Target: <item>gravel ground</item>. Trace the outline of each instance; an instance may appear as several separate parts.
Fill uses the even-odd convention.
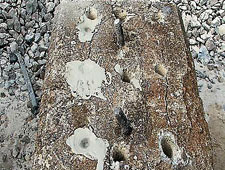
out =
[[[49,39],[51,35],[51,22],[55,8],[59,4],[59,0],[0,0],[0,97],[0,169],[31,169],[31,156],[34,150],[34,142],[37,129],[38,117],[31,117],[30,104],[26,86],[16,55],[19,51],[22,55],[34,88],[37,99],[40,101],[45,68],[45,64],[48,57],[47,52],[49,45]],[[182,12],[182,17],[184,22],[187,35],[190,41],[190,49],[195,62],[196,71],[200,95],[203,101],[204,107],[206,113],[205,117],[208,123],[213,141],[214,151],[214,166],[216,170],[225,169],[225,131],[221,131],[225,128],[225,30],[225,2],[222,0],[173,0],[179,7]]]

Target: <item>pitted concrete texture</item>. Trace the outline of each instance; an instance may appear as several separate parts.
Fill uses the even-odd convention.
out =
[[[202,102],[199,97],[194,66],[183,32],[183,27],[176,7],[172,4],[147,1],[123,1],[116,3],[108,1],[80,1],[72,2],[64,0],[57,9],[54,28],[51,39],[51,46],[49,52],[49,59],[44,83],[40,114],[40,121],[34,158],[33,169],[62,169],[91,170],[96,169],[97,160],[88,158],[83,155],[76,155],[66,143],[67,139],[79,128],[88,128],[99,138],[106,140],[109,144],[104,161],[104,169],[175,169],[212,169],[212,147],[208,127],[204,117]],[[65,75],[67,63],[76,60],[83,61],[89,58],[110,73],[111,77],[106,77],[107,81],[111,78],[111,84],[102,81],[101,91],[106,100],[93,96],[89,99],[84,99],[72,96],[71,89],[66,81]],[[95,27],[91,41],[79,42],[77,25],[81,23],[80,18],[85,14],[88,8],[93,6],[97,9],[98,14],[102,16],[101,22]],[[115,5],[122,5],[123,9],[127,11],[127,19],[122,24],[125,46],[121,47],[117,44],[117,34],[114,25],[115,18],[113,12]],[[121,108],[125,117],[121,116],[123,121],[119,121],[114,112],[115,108]],[[132,129],[131,133],[125,135],[124,130],[127,121]],[[115,71],[115,65],[121,66],[126,77]],[[155,69],[158,64],[162,65],[161,75],[157,73]],[[139,82],[141,89],[135,87]],[[163,69],[167,70],[166,75],[163,74]]]

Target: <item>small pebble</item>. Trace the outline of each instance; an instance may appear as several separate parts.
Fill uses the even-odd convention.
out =
[[[47,9],[47,13],[52,12],[53,11],[55,7],[55,3],[53,2],[48,2],[46,5]]]
[[[209,53],[207,49],[203,44],[199,50],[198,57],[198,61],[199,59],[202,63],[207,64],[209,62],[210,58],[210,57]]]
[[[20,90],[21,88],[21,91],[26,91],[27,90],[27,86],[26,85],[22,85],[24,86],[21,86]]]
[[[225,82],[224,81],[224,78],[220,76],[218,78],[218,82],[221,83]]]
[[[225,33],[225,24],[223,24],[218,27],[219,33],[220,35],[224,35]]]
[[[207,84],[207,88],[210,89],[212,89],[212,84]]]
[[[26,42],[30,43],[34,40],[35,34],[34,33],[30,33],[26,35],[25,38]]]
[[[18,45],[15,41],[11,43],[10,46],[11,52],[14,53],[18,50]]]
[[[16,55],[14,53],[10,53],[9,58],[10,64],[16,63],[18,59]]]
[[[210,51],[216,48],[216,45],[215,45],[213,40],[209,39],[208,39],[205,44],[206,48]]]

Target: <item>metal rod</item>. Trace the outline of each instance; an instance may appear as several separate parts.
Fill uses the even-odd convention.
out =
[[[124,130],[124,134],[127,136],[129,136],[131,133],[133,129],[131,126],[130,121],[129,121],[124,113],[121,108],[115,108],[114,112],[117,119],[120,125],[122,125],[122,126]]]
[[[123,46],[125,45],[124,34],[123,35],[122,23],[120,19],[116,19],[114,22],[114,25],[117,37],[117,42],[118,46],[122,47]]]
[[[24,77],[24,79],[26,83],[29,96],[31,103],[31,111],[35,116],[38,112],[38,105],[35,95],[30,79],[25,65],[20,53],[16,53],[16,55],[18,59],[22,73]]]

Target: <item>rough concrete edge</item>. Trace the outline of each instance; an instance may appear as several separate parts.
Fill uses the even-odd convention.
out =
[[[197,82],[197,78],[195,70],[196,70],[195,67],[194,63],[190,49],[190,45],[185,29],[183,21],[181,12],[176,4],[176,9],[178,12],[178,16],[181,27],[181,31],[182,30],[185,42],[185,46],[187,57],[187,64],[189,68],[191,68],[192,71],[190,72],[194,72],[193,74],[195,75],[194,80],[196,81],[192,82],[196,85],[194,86],[198,87]],[[201,116],[203,116],[205,121],[207,125],[207,133],[209,136],[210,151],[210,160],[212,168],[214,167],[213,164],[213,154],[212,139],[210,134],[209,127],[204,115]],[[203,105],[203,102],[201,98],[200,97],[198,88],[197,88],[197,92],[198,98],[200,102],[200,106],[203,113],[205,113]],[[187,71],[184,76],[183,79],[189,74],[191,74]],[[191,63],[193,64],[190,64]]]

